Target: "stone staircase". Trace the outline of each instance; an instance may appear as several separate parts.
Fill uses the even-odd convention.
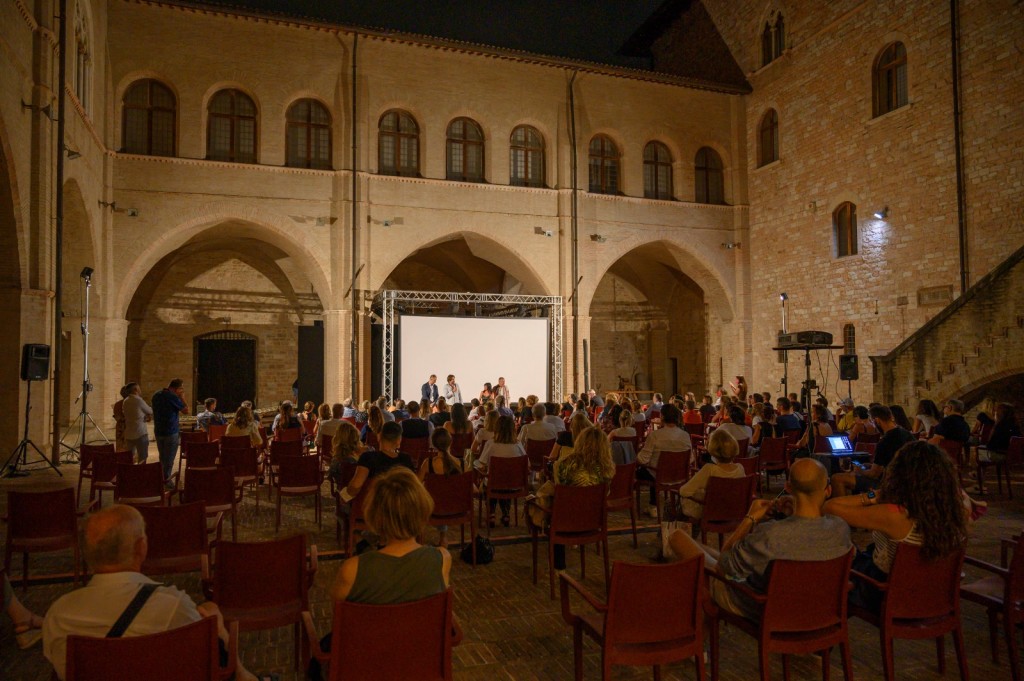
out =
[[[872,357],[876,400],[888,404],[902,404],[906,408],[916,407],[918,399],[928,398],[938,401],[951,398],[964,399],[970,406],[984,396],[981,390],[987,383],[1016,374],[1024,373],[1024,247],[1021,247],[887,355]]]

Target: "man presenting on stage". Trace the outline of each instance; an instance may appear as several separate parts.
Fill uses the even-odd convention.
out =
[[[458,385],[456,384],[454,375],[448,375],[446,385],[444,389],[444,396],[448,405],[453,405],[457,403],[462,403],[461,391]],[[436,377],[432,377],[433,380]]]
[[[494,393],[495,397],[503,397],[506,405],[510,404],[510,393],[505,381],[505,377],[499,377],[498,384],[494,389]]]
[[[436,385],[437,376],[432,374],[429,378],[428,382],[423,384],[421,387],[421,399],[429,401],[431,405],[436,404],[438,399],[438,389]]]

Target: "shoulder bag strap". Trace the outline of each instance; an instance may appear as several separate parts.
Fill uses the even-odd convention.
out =
[[[150,597],[161,584],[143,584],[139,590],[106,635],[107,638],[121,638],[125,632],[134,620]]]

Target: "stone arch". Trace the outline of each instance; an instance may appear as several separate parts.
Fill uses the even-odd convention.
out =
[[[15,169],[3,120],[0,118],[0,251],[6,255],[0,261],[0,312],[5,320],[5,332],[0,339],[0,351],[6,359],[0,366],[0,380],[5,387],[0,393],[0,448],[5,452],[11,452],[20,438],[21,409],[19,364],[21,339],[21,293],[25,286],[25,261]]]
[[[991,371],[967,383],[961,388],[944,398],[955,398],[964,401],[967,410],[971,411],[985,400],[990,398],[998,402],[1008,402],[1015,403],[1019,423],[1021,411],[1024,405],[1024,366],[1019,357],[1006,357],[1008,364],[995,371]]]
[[[452,244],[452,248],[460,249],[460,255],[465,255],[463,248],[472,256],[502,270],[521,284],[520,292],[536,295],[551,295],[549,287],[545,285],[543,278],[529,262],[520,256],[512,245],[500,242],[491,236],[486,236],[474,231],[458,231],[432,239],[428,238],[400,252],[395,249],[383,249],[375,255],[370,290],[378,290],[385,287],[401,266],[425,251]],[[464,271],[453,280],[466,286],[480,281],[480,277],[473,277]]]

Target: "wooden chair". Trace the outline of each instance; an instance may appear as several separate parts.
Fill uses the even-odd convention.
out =
[[[249,448],[253,446],[251,439],[248,435],[243,435],[233,436],[223,435],[218,441],[222,452],[223,451],[229,449]]]
[[[633,486],[637,464],[635,460],[632,463],[617,465],[615,474],[609,486],[609,490],[606,500],[606,507],[608,512],[624,510],[629,510],[634,545],[634,549],[638,547],[637,524],[637,517],[638,513],[636,499],[633,493]]]
[[[100,506],[102,506],[103,492],[110,491],[113,495],[116,485],[116,480],[119,464],[133,465],[134,454],[130,452],[97,452],[94,456],[92,465],[93,473],[90,482],[90,502],[98,497]]]
[[[297,670],[307,657],[306,649],[301,643],[302,613],[309,610],[308,593],[318,566],[316,545],[312,545],[307,558],[305,535],[299,534],[283,539],[254,543],[221,542],[218,547],[216,564],[212,576],[205,574],[202,580],[211,587],[210,592],[213,601],[217,603],[226,621],[237,621],[241,631],[253,631],[292,625],[294,629],[295,661]]]
[[[939,673],[945,673],[944,637],[946,633],[952,633],[962,681],[969,680],[960,613],[960,578],[964,555],[964,549],[954,551],[949,556],[925,562],[920,555],[920,547],[902,543],[897,547],[887,582],[881,583],[857,572],[852,573],[855,579],[867,582],[883,593],[881,609],[879,613],[856,607],[850,607],[850,615],[858,617],[878,627],[880,631],[884,677],[886,681],[895,680],[893,645],[893,639],[935,639]]]
[[[146,506],[138,508],[145,522],[148,550],[142,569],[143,574],[154,575],[199,571],[209,567],[211,547],[219,541],[223,515],[221,511],[214,516],[212,525],[208,526],[205,506],[201,501],[173,506]],[[211,533],[214,538],[211,543]]]
[[[658,454],[657,467],[647,466],[648,470],[654,470],[654,481],[637,478],[635,482],[636,493],[638,498],[643,487],[652,487],[667,501],[671,501],[678,493],[678,489],[690,478],[691,450],[683,451],[663,451]],[[657,518],[660,526],[662,515],[662,503],[657,503]]]
[[[341,601],[334,602],[330,653],[323,652],[319,644],[320,638],[309,612],[304,612],[302,616],[312,657],[329,666],[329,681],[363,681],[367,679],[415,679],[419,681],[452,681],[451,649],[461,638],[461,634],[453,623],[452,608],[452,590],[422,600],[393,605],[372,605]],[[394,641],[402,641],[401,654],[395,654]]]
[[[473,431],[468,433],[457,433],[452,436],[452,440],[451,451],[452,455],[461,460],[464,459],[465,451],[471,448],[474,437]]]
[[[982,461],[979,456],[977,460],[977,477],[979,488],[984,494],[984,470],[989,467],[995,468],[999,493],[1002,494],[1002,480],[1004,472],[1007,480],[1007,489],[1009,498],[1013,500],[1012,482],[1010,477],[1012,464],[1024,461],[1024,437],[1011,437],[1004,459],[1000,461]],[[979,453],[984,450],[979,446]]]
[[[429,437],[412,437],[408,438],[402,437],[400,450],[411,458],[418,470],[422,460],[429,455],[430,447]]]
[[[273,440],[279,442],[302,442],[305,435],[305,428],[292,428],[278,427],[273,434]]]
[[[265,469],[270,487],[274,487],[280,459],[286,456],[291,456],[295,457],[305,455],[305,451],[301,441],[284,441],[272,440],[270,444],[268,459]]]
[[[234,479],[234,483],[239,492],[239,497],[241,501],[241,493],[246,485],[251,485],[256,503],[256,513],[259,513],[259,478],[261,474],[261,465],[259,459],[259,452],[250,446],[245,448],[226,448],[222,450],[219,463],[219,467],[231,470]]]
[[[993,663],[998,664],[998,619],[1002,618],[1004,639],[1007,646],[1012,680],[1017,681],[1021,678],[1020,660],[1017,645],[1017,628],[1024,620],[1024,551],[1019,550],[1017,541],[1002,539],[1003,551],[1013,548],[1013,557],[1007,569],[1004,559],[1002,568],[969,556],[965,557],[965,563],[990,573],[992,575],[959,587],[961,598],[985,607],[988,615],[990,640]]]
[[[529,481],[529,459],[525,456],[493,457],[489,460],[487,476],[487,481],[483,488],[481,495],[483,502],[480,506],[480,518],[478,522],[482,525],[485,508],[489,518],[491,500],[509,500],[513,502],[512,520],[518,527],[518,499],[527,497],[531,492]],[[487,522],[488,536],[490,536],[490,521]]]
[[[567,624],[573,627],[575,680],[583,680],[582,655],[584,633],[602,647],[602,680],[611,680],[611,668],[615,665],[652,666],[657,680],[662,665],[692,657],[697,667],[697,679],[704,680],[702,587],[703,555],[687,561],[662,565],[625,563],[617,561],[613,564],[607,603],[603,603],[576,581],[564,573],[559,573],[562,615]],[[570,588],[577,592],[594,611],[578,614],[572,612],[570,606]],[[642,593],[656,594],[656,598],[637,598]]]
[[[525,450],[529,463],[530,471],[536,473],[546,471],[546,459],[550,455],[555,443],[553,438],[548,440],[527,440]]]
[[[300,421],[304,435],[306,439],[310,439],[314,437],[316,429],[316,421],[305,419]]]
[[[108,681],[112,679],[145,679],[149,681],[217,681],[234,677],[237,657],[237,623],[228,624],[227,666],[221,667],[219,663],[218,622],[216,617],[204,617],[198,621],[163,632],[149,635],[105,638],[71,635],[67,637],[65,681]]]
[[[613,461],[618,465],[622,463],[628,463],[635,460],[636,456],[639,451],[639,436],[627,437],[616,436],[609,439],[611,443]],[[616,443],[621,443],[617,448]],[[628,444],[628,448],[624,446]]]
[[[939,443],[940,449],[944,451],[957,470],[958,481],[963,487],[964,449],[964,445],[960,442],[944,438]]]
[[[218,458],[220,454],[220,447],[218,442],[194,442],[189,447],[189,453],[186,463],[186,475],[190,474],[191,471],[199,469],[210,470],[216,468]]]
[[[756,454],[754,456],[744,457],[734,459],[733,462],[742,466],[744,470],[745,475],[753,475],[756,479],[756,488],[759,493],[762,488],[762,480],[760,474],[760,456]]]
[[[335,519],[336,523],[336,538],[346,556],[352,556],[354,547],[354,532],[368,529],[363,512],[363,506],[368,492],[374,481],[371,480],[364,484],[357,495],[349,502],[342,501],[338,493],[334,495],[336,503]]]
[[[700,524],[701,542],[707,544],[707,533],[719,534],[719,550],[721,550],[725,535],[735,530],[745,517],[756,494],[757,476],[748,475],[741,478],[712,477],[708,479]]]
[[[533,554],[533,583],[537,585],[538,571],[538,545],[540,533],[544,532],[548,540],[548,552],[550,599],[555,599],[554,545],[558,544],[569,546],[580,546],[581,579],[585,579],[585,544],[597,544],[602,549],[606,584],[610,584],[610,570],[607,537],[607,516],[606,499],[608,491],[606,484],[580,487],[556,485],[553,497],[549,523],[546,529],[531,526],[531,535]]]
[[[208,442],[217,442],[225,436],[227,428],[227,425],[210,424],[208,432]]]
[[[738,439],[737,442],[739,450],[738,458],[747,458],[750,442],[749,438]]]
[[[762,444],[759,452],[760,464],[760,469],[765,475],[765,489],[770,491],[770,480],[772,474],[781,475],[788,479],[789,459],[786,451],[787,441],[785,437],[762,437]]]
[[[204,502],[207,517],[213,517],[218,513],[231,513],[232,540],[237,540],[237,505],[240,495],[236,495],[236,489],[232,470],[224,468],[194,469],[187,475],[183,489],[180,493],[180,503]]]
[[[322,528],[321,500],[320,489],[323,480],[319,457],[315,455],[305,455],[297,457],[287,456],[280,459],[276,482],[277,496],[275,532],[279,531],[280,525],[282,501],[283,497],[314,496],[314,516],[319,528]]]
[[[7,491],[7,527],[4,560],[4,571],[10,576],[11,558],[14,553],[22,553],[22,590],[27,589],[28,579],[29,553],[50,552],[71,548],[74,557],[73,568],[75,585],[80,581],[81,556],[80,551],[75,490],[69,487],[43,492]],[[96,508],[93,500],[88,509]]]
[[[79,454],[80,468],[79,479],[77,484],[76,503],[81,504],[81,492],[83,481],[87,480],[91,480],[93,472],[93,461],[96,453],[112,453],[116,450],[114,444],[110,444],[98,445],[81,444],[79,448]]]
[[[461,545],[465,544],[465,528],[469,524],[472,558],[472,565],[476,566],[476,524],[474,518],[474,473],[470,471],[455,476],[427,475],[424,485],[434,501],[434,508],[428,524],[435,527],[459,525],[461,532]]]
[[[209,441],[208,433],[204,431],[182,431],[179,436],[179,441],[181,450],[179,460],[178,472],[179,477],[183,466],[187,460],[190,448],[193,443],[205,443]]]
[[[713,570],[706,570],[706,575],[723,583],[731,590],[741,593],[762,607],[760,622],[751,620],[716,606],[711,606],[711,652],[712,680],[717,681],[719,674],[719,623],[723,621],[757,639],[761,681],[768,681],[770,672],[769,655],[774,652],[782,654],[784,677],[789,678],[789,655],[821,652],[823,679],[829,679],[829,657],[832,646],[840,646],[845,680],[852,681],[852,669],[849,645],[847,607],[850,569],[853,555],[852,551],[837,558],[824,561],[799,561],[777,560],[772,562],[766,594],[758,593],[744,583],[729,580]]]
[[[141,464],[118,464],[114,492],[114,502],[135,506],[170,505],[172,492],[166,489],[163,474],[162,464],[158,462]],[[177,472],[171,475],[177,485]]]

